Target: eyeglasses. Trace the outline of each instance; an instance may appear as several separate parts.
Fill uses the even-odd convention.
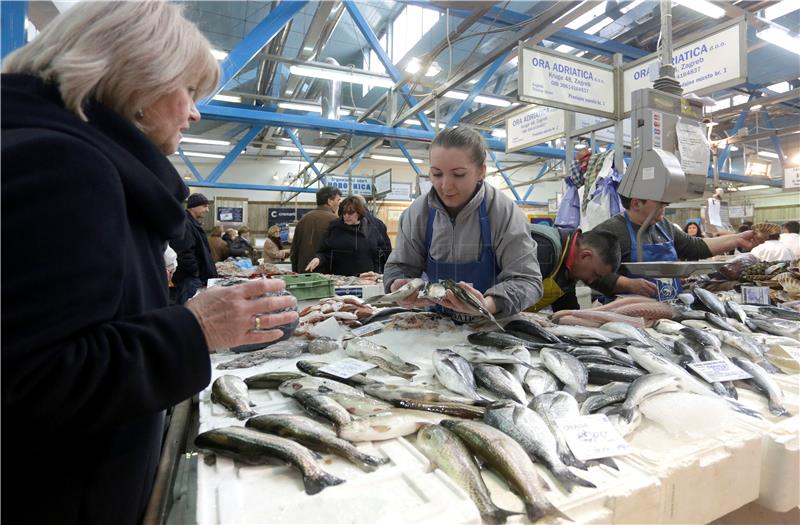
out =
[[[343,210],[343,215],[357,215],[358,213],[357,211],[353,210],[345,210],[344,212]]]

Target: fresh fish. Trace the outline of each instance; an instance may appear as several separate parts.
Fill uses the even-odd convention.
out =
[[[490,332],[482,331],[469,334],[467,338],[470,343],[477,346],[487,346],[497,348],[509,348],[519,346],[529,347],[530,342],[506,333],[498,332]]]
[[[426,299],[430,300],[434,302],[438,302],[444,299],[446,295],[446,289],[443,284],[437,283],[427,283],[419,293],[418,298],[422,299]]]
[[[276,359],[291,359],[297,357],[307,351],[308,343],[303,341],[281,341],[263,349],[245,353],[229,361],[224,362],[217,365],[217,369],[224,370],[229,369],[248,368],[256,366],[268,361]]]
[[[671,320],[665,319],[660,319],[654,324],[653,328],[660,333],[664,334],[675,335],[680,334],[680,330],[686,326],[679,323]]]
[[[677,300],[687,306],[691,306],[694,303],[695,299],[693,294],[689,293],[682,293],[677,296]]]
[[[694,310],[686,308],[682,309],[678,308],[672,318],[673,321],[677,321],[682,322],[686,320],[703,320],[705,317],[705,311],[698,310]]]
[[[400,408],[431,412],[445,416],[469,419],[474,419],[481,418],[485,412],[485,407],[468,404],[449,402],[443,402],[423,401],[407,399],[397,399],[391,402],[396,407]]]
[[[561,460],[558,455],[556,441],[545,421],[535,412],[523,405],[518,404],[512,401],[506,401],[493,404],[488,407],[484,418],[484,422],[501,431],[509,436],[522,446],[531,458],[540,460],[560,483],[567,492],[571,492],[575,485],[595,488],[595,485],[573,474]]]
[[[779,369],[767,361],[764,352],[758,343],[751,337],[745,334],[728,332],[719,333],[721,341],[746,355],[753,361],[770,373],[778,373]]]
[[[792,338],[797,338],[798,331],[793,327],[779,323],[777,319],[773,319],[769,321],[760,320],[751,317],[750,321],[754,324],[757,329],[773,335]]]
[[[565,392],[553,392],[543,394],[534,398],[530,405],[533,410],[540,415],[549,428],[552,434],[556,439],[557,451],[560,458],[564,464],[585,470],[589,467],[587,464],[577,459],[572,453],[564,437],[555,422],[559,418],[572,416],[581,414],[577,401],[572,396]]]
[[[266,373],[258,374],[245,378],[244,381],[249,389],[274,389],[287,380],[303,378],[304,374],[292,372],[268,372]]]
[[[338,427],[349,423],[352,419],[350,414],[345,408],[330,397],[321,393],[315,392],[308,390],[300,390],[292,396],[306,411],[313,415],[321,416],[332,422]]]
[[[599,356],[587,355],[585,356],[576,356],[577,358],[584,366],[589,363],[604,364],[616,366],[620,366],[627,367],[636,368],[635,365],[631,365],[628,361],[619,360],[614,357],[610,356]]]
[[[523,387],[513,375],[501,367],[496,365],[486,364],[479,364],[474,367],[474,373],[475,377],[480,384],[503,399],[513,399],[523,404],[527,404],[527,399]]]
[[[728,361],[728,357],[719,349],[712,346],[701,346],[699,350],[699,354],[702,361]],[[738,393],[732,381],[721,383],[712,383],[711,387],[714,392],[733,399],[738,399]],[[720,389],[719,384],[723,387],[724,391]]]
[[[578,358],[590,356],[606,357],[610,357],[611,355],[608,349],[597,346],[571,346],[564,349],[564,351]]]
[[[770,413],[777,416],[788,416],[792,415],[783,407],[783,394],[781,389],[778,385],[762,367],[745,359],[734,357],[730,359],[735,365],[749,373],[752,377],[751,381],[757,385],[767,396],[769,400],[768,404]]]
[[[444,420],[442,425],[456,434],[474,454],[482,458],[511,485],[524,501],[527,517],[532,523],[546,516],[551,516],[569,519],[559,511],[542,495],[543,483],[522,446],[502,432],[484,423],[468,421]]]
[[[256,414],[250,407],[253,406],[248,397],[248,389],[246,383],[239,377],[232,375],[223,375],[215,380],[212,386],[211,401],[223,406],[234,413],[238,419],[243,420]]]
[[[329,397],[341,405],[353,416],[362,417],[389,412],[393,409],[392,405],[388,403],[364,396],[357,396],[331,391],[324,394]]]
[[[599,385],[606,384],[610,382],[624,382],[629,383],[645,374],[641,370],[627,366],[623,366],[607,364],[593,363],[589,362],[583,363],[588,373],[588,379],[590,383]]]
[[[787,263],[783,262],[779,262],[775,264],[770,266],[764,271],[764,275],[771,275],[779,271],[780,270],[782,270],[787,267]]]
[[[776,317],[785,320],[796,321],[800,321],[800,312],[785,307],[763,306],[758,307],[758,311],[763,314],[772,317]]]
[[[721,349],[721,342],[719,338],[710,332],[701,330],[687,326],[682,329],[681,332],[686,338],[702,346],[708,346],[717,349]]]
[[[538,368],[535,368],[528,371],[523,384],[523,388],[530,394],[535,397],[542,394],[559,390],[559,385],[557,379],[549,371]]]
[[[389,463],[389,459],[364,453],[347,441],[339,438],[333,430],[324,425],[304,416],[287,414],[272,414],[257,416],[249,419],[245,426],[252,429],[290,439],[318,452],[329,453],[341,456],[365,471],[369,472],[373,471],[379,466]]]
[[[681,366],[687,367],[689,363],[696,363],[701,361],[701,359],[697,352],[687,343],[683,340],[675,340],[675,349],[682,357],[680,361]],[[723,384],[718,382],[710,383],[712,390],[717,394],[721,396],[729,396],[730,394]]]
[[[596,342],[605,343],[610,343],[614,340],[619,338],[619,334],[595,328],[571,325],[557,325],[548,329],[563,340],[567,338],[583,343],[592,344]]]
[[[715,293],[709,291],[699,287],[693,288],[693,292],[702,304],[712,312],[722,317],[726,317],[724,304],[723,304]]]
[[[416,441],[417,446],[430,462],[433,468],[439,468],[443,471],[468,494],[477,507],[483,521],[492,524],[501,524],[506,522],[506,518],[515,513],[501,509],[492,502],[489,491],[484,482],[479,469],[471,454],[464,444],[454,433],[440,425],[425,424],[419,430]]]
[[[524,383],[525,377],[529,369],[534,368],[530,363],[531,355],[527,348],[521,346],[511,350],[512,355],[519,360],[515,363],[502,365],[505,369],[511,373],[518,381],[522,386]]]
[[[524,347],[518,347],[525,351],[528,357],[527,361],[523,358],[521,354],[517,354],[518,349],[513,352],[505,351],[499,351],[493,347],[487,347],[459,344],[453,346],[453,351],[462,357],[475,364],[481,363],[501,365],[506,364],[518,364],[524,367],[531,368],[530,361],[530,355]]]
[[[737,303],[734,301],[726,300],[724,303],[725,309],[728,316],[737,320],[744,324],[747,322],[748,317],[746,313],[739,303]]]
[[[355,337],[345,342],[345,354],[350,357],[370,362],[376,365],[383,370],[390,374],[399,376],[409,380],[411,380],[420,367],[404,361],[386,347],[375,343],[367,339],[359,337]]]
[[[727,318],[721,317],[715,314],[710,312],[706,312],[705,315],[707,322],[715,328],[725,331],[734,333],[738,330],[728,322]]]
[[[599,393],[594,395],[590,395],[580,406],[580,415],[586,415],[596,413],[601,409],[610,405],[620,403],[625,400],[629,384],[613,382],[609,385],[624,385],[624,389],[610,393]]]
[[[658,374],[648,374],[635,380],[630,386],[627,392],[627,396],[620,410],[620,416],[624,418],[629,424],[632,421],[635,411],[643,400],[662,393],[677,391],[679,388],[679,378],[669,374],[660,373]]]
[[[637,367],[635,361],[625,352],[616,349],[612,347],[608,349],[611,356],[618,361],[626,364],[632,367]]]
[[[306,493],[312,495],[317,493],[329,486],[341,484],[345,481],[323,471],[313,453],[303,446],[291,440],[240,427],[227,427],[207,431],[197,436],[194,444],[200,448],[208,449],[220,454],[255,463],[264,462],[266,458],[277,458],[288,462],[301,471]]]
[[[516,333],[522,333],[534,338],[537,342],[558,344],[562,342],[557,336],[539,325],[523,319],[517,319],[506,324],[504,329],[508,332],[512,331]]]
[[[650,344],[645,334],[642,330],[625,323],[619,322],[607,322],[600,327],[604,330],[616,333],[629,339],[638,341],[644,344],[648,345]]]
[[[395,291],[387,294],[372,297],[365,299],[365,303],[374,305],[379,304],[387,304],[396,303],[407,298],[420,290],[426,285],[425,281],[419,278],[414,278]]]
[[[360,321],[364,326],[371,323],[387,318],[399,313],[404,313],[419,312],[422,310],[412,309],[407,309],[400,307],[391,307],[387,308],[383,308],[374,314]]]
[[[435,376],[444,387],[451,391],[462,395],[470,399],[479,400],[483,399],[476,391],[477,387],[475,381],[472,365],[465,359],[451,350],[445,349],[436,349],[432,355],[432,359]]]
[[[453,395],[455,394],[430,389],[415,385],[398,385],[374,383],[363,387],[363,391],[369,395],[388,402],[392,402],[403,399],[408,400],[424,402],[474,404],[476,400],[468,397]]]
[[[394,408],[390,412],[369,416],[355,420],[339,428],[338,434],[340,438],[353,442],[374,441],[382,441],[404,436],[415,433],[423,424],[439,424],[446,416],[432,412]]]
[[[304,372],[310,376],[327,379],[338,382],[356,386],[364,385],[379,382],[378,380],[368,374],[370,371],[355,374],[346,379],[325,372],[320,369],[330,364],[326,362],[304,360],[296,361],[296,366],[300,371]]]
[[[587,394],[586,390],[588,379],[588,372],[583,363],[571,355],[565,352],[548,348],[543,348],[540,353],[540,357],[544,366],[560,380],[571,392],[576,398],[581,401],[585,399]]]
[[[702,312],[703,320],[699,320],[687,319],[680,321],[685,327],[689,327],[706,332],[713,330],[715,330],[705,319],[705,314],[708,312]]]
[[[321,388],[331,391],[362,397],[365,395],[361,391],[338,381],[322,378],[304,376],[304,377],[289,380],[279,385],[278,390],[284,395],[291,398],[297,391],[304,390],[311,390],[318,394]]]
[[[451,291],[460,302],[474,309],[481,315],[487,318],[502,331],[505,329],[498,323],[494,317],[477,298],[453,281],[448,279],[446,279],[441,281],[441,285],[447,290]]]
[[[321,337],[308,342],[308,352],[312,354],[323,354],[332,352],[341,349],[341,345],[337,340],[327,337]]]

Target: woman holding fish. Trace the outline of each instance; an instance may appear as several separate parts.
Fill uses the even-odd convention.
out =
[[[460,290],[448,289],[424,298],[416,291],[398,301],[401,306],[411,307],[444,306],[455,319],[465,321],[481,310],[500,316],[512,315],[536,303],[542,295],[542,280],[536,256],[536,246],[531,237],[525,216],[513,201],[484,181],[486,173],[486,146],[482,137],[475,131],[465,126],[443,130],[433,139],[430,152],[430,174],[433,190],[415,200],[400,218],[396,247],[385,265],[384,284],[387,292],[395,292],[413,279],[424,275],[430,283],[449,280],[458,283]]]

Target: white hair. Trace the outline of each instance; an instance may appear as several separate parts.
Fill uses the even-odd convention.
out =
[[[219,81],[219,67],[211,52],[209,43],[196,26],[183,16],[181,7],[157,0],[110,2],[84,1],[52,20],[34,40],[6,57],[3,72],[30,74],[58,84],[65,106],[84,120],[88,120],[84,112],[86,102],[93,98],[112,109],[146,131],[136,120],[136,113],[149,106],[162,96],[181,88],[195,87],[197,99],[210,94]]]

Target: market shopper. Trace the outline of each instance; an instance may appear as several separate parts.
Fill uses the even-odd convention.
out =
[[[701,238],[705,237],[699,223],[694,221],[690,221],[686,223],[683,229],[684,233],[691,237],[696,237]]]
[[[197,291],[206,287],[208,279],[217,277],[216,269],[207,238],[202,226],[202,221],[207,215],[209,211],[209,201],[202,193],[196,193],[189,196],[187,202],[185,228],[183,234],[172,240],[172,244],[178,255],[178,263],[179,267],[174,276],[173,281],[176,287],[176,295],[178,304],[183,304],[195,295]]]
[[[244,226],[238,230],[232,230],[232,239],[230,243],[230,250],[232,255],[240,257],[247,257],[252,259],[253,253],[253,249],[249,239],[250,231],[248,227]]]
[[[228,243],[224,240],[222,238],[223,231],[221,226],[214,226],[208,236],[208,241],[209,247],[212,257],[212,259],[215,263],[223,261],[229,257],[229,248]]]
[[[626,211],[612,217],[591,230],[610,233],[619,240],[623,262],[635,262],[638,258],[636,237],[640,227],[655,210],[652,221],[642,236],[642,262],[666,262],[682,260],[698,260],[737,249],[750,250],[760,242],[752,231],[710,238],[691,237],[663,217],[667,203],[649,200],[619,196]],[[667,279],[661,280],[641,278],[633,275],[614,272],[598,280],[592,287],[608,296],[624,293],[665,298],[673,298],[681,288],[677,279]]]
[[[366,199],[361,195],[355,195],[361,202],[367,211],[366,220],[370,228],[370,232],[374,237],[376,241],[378,249],[378,267],[375,271],[382,274],[386,261],[391,253],[392,249],[391,243],[385,223],[376,216],[369,210]]]
[[[2,249],[10,255],[18,230],[31,228],[49,235],[30,239],[34,249],[59,254],[33,263],[21,256],[3,257],[2,314],[2,523],[71,524],[140,524],[161,452],[165,409],[199,392],[210,382],[209,350],[279,339],[283,332],[267,329],[296,320],[296,313],[269,314],[295,303],[294,298],[251,298],[283,288],[281,281],[259,280],[235,287],[211,289],[182,306],[167,306],[166,241],[184,234],[185,213],[181,204],[189,192],[167,156],[176,150],[182,132],[199,119],[193,100],[211,94],[220,73],[207,41],[174,4],[163,2],[86,2],[75,5],[50,22],[30,44],[5,57],[2,87]]]
[[[308,272],[312,272],[321,267],[328,273],[346,276],[357,276],[366,272],[376,272],[379,264],[377,237],[369,231],[371,226],[367,220],[368,209],[358,197],[352,196],[342,200],[339,209],[340,217],[329,224],[328,231],[316,255],[304,269]]]
[[[441,131],[433,140],[430,151],[430,173],[433,190],[417,198],[400,218],[396,245],[385,266],[384,283],[387,292],[396,290],[410,279],[426,275],[430,282],[447,279],[465,283],[462,287],[477,298],[491,313],[501,316],[512,315],[538,302],[542,295],[542,278],[535,256],[536,246],[530,234],[525,216],[513,201],[484,181],[486,173],[486,146],[482,136],[468,127],[460,126]],[[449,292],[443,304],[456,319],[467,320],[474,311]],[[415,294],[401,304],[408,307],[431,305],[427,301],[421,300]]]
[[[287,258],[289,254],[289,250],[284,248],[280,236],[280,226],[274,225],[268,229],[266,238],[263,245],[262,254],[264,262],[269,263],[281,262]]]
[[[605,232],[593,231],[583,233],[580,229],[572,231],[533,223],[531,232],[537,247],[537,258],[543,278],[543,297],[530,309],[536,312],[550,305],[554,311],[579,309],[575,288],[577,281],[590,285],[620,268],[621,256],[619,243],[615,237]]]
[[[320,247],[323,240],[327,234],[329,224],[336,219],[341,199],[341,192],[338,188],[331,186],[326,186],[317,191],[316,196],[317,208],[305,214],[297,224],[291,244],[290,257],[293,271],[298,273],[303,271],[315,256]]]
[[[800,222],[796,221],[788,221],[782,225],[782,232],[780,235],[780,241],[792,251],[793,259],[797,260],[800,259]]]

